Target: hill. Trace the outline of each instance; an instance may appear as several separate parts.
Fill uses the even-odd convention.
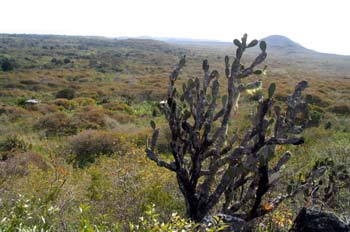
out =
[[[263,40],[267,42],[268,45],[269,43],[269,48],[273,48],[288,49],[296,51],[297,50],[308,50],[299,44],[284,36],[280,35],[271,35],[260,40]]]

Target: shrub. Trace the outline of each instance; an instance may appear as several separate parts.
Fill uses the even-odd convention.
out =
[[[66,89],[61,90],[56,93],[56,98],[63,98],[71,100],[72,99],[75,97],[75,90],[70,88],[66,88]]]
[[[72,102],[80,107],[83,107],[96,105],[96,101],[94,99],[86,97],[79,97],[74,99],[73,98]]]
[[[1,57],[0,62],[1,70],[5,72],[11,71],[15,69],[16,64],[14,59],[2,58]]]
[[[78,128],[87,129],[100,129],[105,127],[105,115],[101,109],[97,108],[89,107],[85,107],[82,112],[77,112],[79,113],[74,114],[73,119],[75,124]]]
[[[57,106],[61,106],[62,107],[66,110],[72,110],[76,108],[77,106],[77,105],[74,101],[63,98],[57,98],[59,99],[55,99],[53,103]]]
[[[103,103],[103,107],[109,110],[114,111],[119,111],[124,112],[128,114],[133,114],[134,112],[132,108],[127,104],[123,102],[119,102],[115,101],[117,102],[112,102],[104,104]]]
[[[160,231],[168,232],[177,231],[206,231],[210,232],[225,231],[229,226],[224,223],[219,217],[214,217],[214,222],[207,225],[203,224],[201,225],[190,220],[185,218],[183,218],[176,213],[172,213],[170,219],[166,222],[161,221],[158,214],[155,209],[155,205],[150,205],[146,208],[144,216],[139,218],[139,222],[134,224],[132,223],[129,224],[129,230],[133,232],[137,232]]]
[[[321,109],[317,107],[314,107],[310,108],[310,117],[309,126],[318,126],[320,123],[324,118],[324,111]]]
[[[63,61],[65,65],[66,64],[71,63],[71,60],[67,58],[66,57]]]
[[[63,63],[62,60],[54,58],[51,59],[51,63],[53,63],[55,65],[61,65]]]
[[[116,135],[109,132],[100,131],[92,130],[86,130],[74,136],[69,139],[69,148],[70,152],[74,155],[74,162],[80,167],[84,167],[89,163],[93,163],[98,156],[103,155],[111,155],[116,152],[122,153],[124,148],[123,147],[122,140]]]
[[[331,107],[330,108],[329,106],[328,111],[338,114],[345,115],[349,115],[350,113],[350,106],[348,105],[336,105]]]
[[[0,173],[1,177],[5,179],[11,176],[22,176],[28,174],[29,170],[29,167],[32,165],[40,169],[45,170],[49,167],[47,163],[40,154],[33,152],[20,152],[15,154],[4,162],[0,162]]]
[[[50,104],[42,103],[35,105],[28,105],[24,107],[29,111],[36,111],[41,113],[42,114],[54,113],[60,110],[58,106]]]
[[[131,115],[127,113],[118,111],[113,111],[115,112],[107,112],[108,115],[112,118],[116,120],[117,122],[122,123],[131,123],[136,121],[137,119],[135,115]]]
[[[57,112],[55,113],[51,113],[44,116],[40,118],[34,127],[37,129],[42,130],[45,134],[47,136],[51,136],[70,135],[74,134],[77,132],[77,128],[71,120],[65,113],[61,112]]]
[[[28,150],[30,147],[30,145],[17,135],[10,135],[6,137],[5,140],[0,143],[0,150],[3,151],[9,151],[11,152],[16,151],[20,151],[24,152]]]
[[[13,122],[22,118],[25,118],[29,116],[29,112],[26,110],[20,107],[12,106],[3,106],[5,107],[0,107],[0,115],[3,114],[7,115],[10,121]]]

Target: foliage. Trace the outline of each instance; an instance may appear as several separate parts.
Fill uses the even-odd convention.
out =
[[[55,113],[50,113],[40,118],[35,125],[35,128],[44,132],[45,136],[54,136],[71,135],[76,133],[77,129],[72,120],[63,112],[57,112]]]
[[[86,130],[74,136],[69,139],[69,149],[74,155],[74,160],[79,167],[83,167],[90,163],[93,163],[98,156],[103,155],[111,155],[115,153],[122,155],[125,150],[123,142],[121,138],[114,134],[108,132],[92,130]]]
[[[12,155],[7,154],[6,160],[4,156],[3,157],[3,161],[5,162],[1,162],[0,167],[0,179],[7,179],[14,176],[20,176],[27,175],[31,166],[35,167],[42,170],[47,170],[49,166],[48,165],[46,161],[40,154],[33,152],[18,152],[14,153],[10,154]]]
[[[75,90],[70,88],[66,88],[66,89],[61,90],[56,93],[55,97],[58,98],[64,98],[70,100],[74,98],[75,98]]]
[[[9,59],[5,57],[1,58],[0,56],[0,66],[2,71],[6,72],[14,70],[15,67],[17,66],[14,59]]]
[[[132,231],[139,232],[137,231],[144,232],[161,232],[184,231],[199,231],[216,232],[225,230],[228,226],[218,219],[216,224],[207,226],[198,224],[188,219],[181,218],[177,213],[172,213],[170,219],[166,222],[161,222],[159,219],[159,214],[156,213],[154,203],[152,206],[148,205],[145,212],[145,216],[139,217],[139,223],[137,224],[129,223],[129,230]]]
[[[105,120],[107,116],[104,114],[103,110],[98,108],[92,107],[84,107],[81,112],[78,112],[73,115],[73,120],[77,127],[83,129],[98,129],[105,128],[106,124],[106,120]]]
[[[0,151],[9,151],[11,152],[16,151],[20,151],[24,152],[28,150],[30,147],[30,145],[17,135],[15,134],[13,135],[8,135],[5,139],[4,141],[0,142]]]
[[[77,108],[77,104],[74,103],[76,102],[63,98],[58,98],[56,99],[55,99],[53,103],[58,106],[62,107],[66,110],[75,110],[73,109]]]

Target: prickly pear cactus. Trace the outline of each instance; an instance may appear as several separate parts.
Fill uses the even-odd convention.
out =
[[[205,59],[202,64],[203,78],[190,79],[182,85],[182,91],[175,89],[175,84],[181,71],[185,66],[186,58],[182,58],[177,66],[170,75],[166,101],[161,104],[161,109],[168,123],[171,133],[170,146],[173,158],[171,162],[160,159],[156,151],[156,145],[160,130],[152,120],[151,125],[153,132],[151,141],[147,142],[146,155],[160,166],[176,173],[178,184],[186,203],[187,216],[196,221],[202,220],[214,207],[221,206],[223,213],[238,216],[247,221],[270,212],[278,206],[281,202],[307,187],[307,183],[302,186],[296,186],[293,190],[268,201],[270,205],[262,204],[263,196],[271,190],[279,178],[280,168],[292,157],[290,152],[284,153],[274,167],[270,165],[270,160],[274,157],[276,145],[284,145],[289,144],[298,145],[304,142],[303,137],[293,136],[303,131],[306,122],[299,123],[296,119],[299,112],[308,115],[307,105],[303,99],[301,93],[307,86],[306,80],[298,83],[293,94],[288,97],[286,113],[279,107],[274,107],[273,97],[277,85],[273,83],[269,86],[267,97],[259,100],[255,116],[250,129],[242,136],[235,135],[228,137],[227,132],[229,123],[235,110],[239,110],[239,99],[242,92],[261,88],[262,81],[246,82],[250,75],[262,75],[265,72],[257,67],[264,62],[267,55],[266,51],[267,47],[266,42],[254,40],[248,43],[246,33],[240,40],[235,39],[236,52],[232,61],[226,55],[224,76],[227,80],[227,86],[222,87],[226,89],[224,94],[220,95],[220,76],[217,70],[210,70],[209,62]],[[241,62],[242,56],[246,50],[259,44],[260,52],[250,65],[245,66]]]

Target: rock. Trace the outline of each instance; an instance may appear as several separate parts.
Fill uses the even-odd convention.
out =
[[[39,102],[41,101],[34,99],[28,99],[30,100],[26,100],[25,103],[29,105],[33,105],[41,103]]]
[[[293,224],[292,228],[289,232],[321,232],[325,231],[326,232],[350,232],[350,227],[343,222],[338,217],[331,213],[318,211],[319,210],[309,209],[303,208],[299,213]]]

